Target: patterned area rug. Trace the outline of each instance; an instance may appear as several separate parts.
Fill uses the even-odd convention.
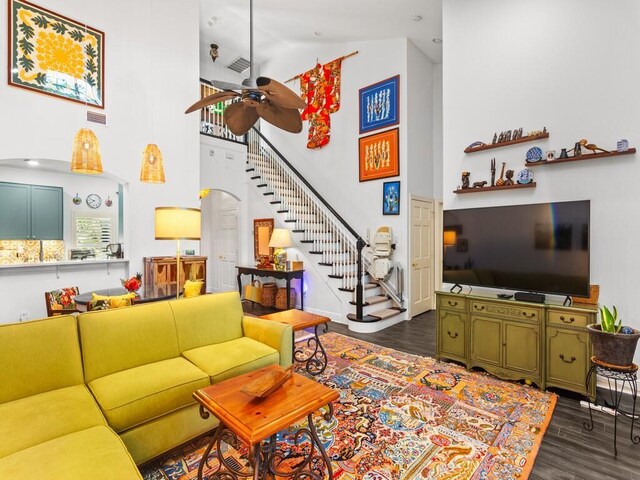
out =
[[[397,351],[334,333],[328,333],[321,338],[329,356],[329,366],[317,380],[340,391],[340,400],[335,404],[334,417],[328,424],[318,415],[314,424],[332,462],[335,479],[348,480],[352,479],[385,480],[389,479],[490,480],[525,479],[529,476],[543,436],[550,421],[556,402],[556,396],[522,384],[502,381],[483,373],[472,373],[459,366]],[[196,478],[199,461],[209,438],[205,438],[169,455],[166,459],[143,470],[145,480],[183,480]],[[298,429],[294,426],[278,436],[279,445],[289,450],[292,458],[298,457],[300,447],[290,443],[291,433]],[[228,447],[240,464],[244,464],[245,448],[234,449]],[[210,459],[211,467],[215,469],[218,461]]]

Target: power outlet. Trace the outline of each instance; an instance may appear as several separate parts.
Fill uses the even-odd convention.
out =
[[[21,311],[19,317],[19,321],[22,322],[27,321],[29,317],[29,315],[27,311]]]

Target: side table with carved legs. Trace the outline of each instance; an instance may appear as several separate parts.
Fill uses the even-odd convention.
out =
[[[223,480],[245,478],[263,479],[279,477],[306,478],[321,480],[327,471],[329,480],[333,477],[331,462],[317,434],[313,416],[318,410],[323,409],[322,418],[328,422],[333,414],[332,402],[339,398],[338,392],[296,373],[273,393],[265,398],[257,398],[240,391],[245,384],[278,367],[272,365],[196,391],[193,396],[200,404],[201,417],[208,418],[211,413],[220,420],[212,440],[205,450],[198,469],[198,479],[202,480],[205,466],[214,447],[219,464],[217,470],[208,478]],[[276,434],[306,417],[307,425],[300,428],[294,435],[295,444],[306,442],[304,459],[293,466],[284,469],[287,454],[277,445]],[[241,441],[249,446],[248,467],[244,467],[235,460],[224,456],[221,441],[234,446]]]

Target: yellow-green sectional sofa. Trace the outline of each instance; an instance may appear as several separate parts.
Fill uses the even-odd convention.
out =
[[[141,479],[136,466],[214,427],[218,421],[212,417],[206,421],[200,418],[192,393],[197,389],[269,364],[291,365],[291,326],[243,315],[238,292],[230,292],[177,300],[152,303],[125,308],[54,317],[25,323],[0,325],[0,478],[95,479]]]

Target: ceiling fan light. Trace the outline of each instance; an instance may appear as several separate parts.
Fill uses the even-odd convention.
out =
[[[95,175],[103,173],[100,150],[99,149],[99,142],[94,132],[90,129],[82,128],[76,133],[73,144],[71,166],[71,171],[75,173]]]
[[[140,181],[144,183],[165,183],[165,178],[163,166],[163,159],[162,154],[156,144],[148,144],[143,151],[140,177]]]

